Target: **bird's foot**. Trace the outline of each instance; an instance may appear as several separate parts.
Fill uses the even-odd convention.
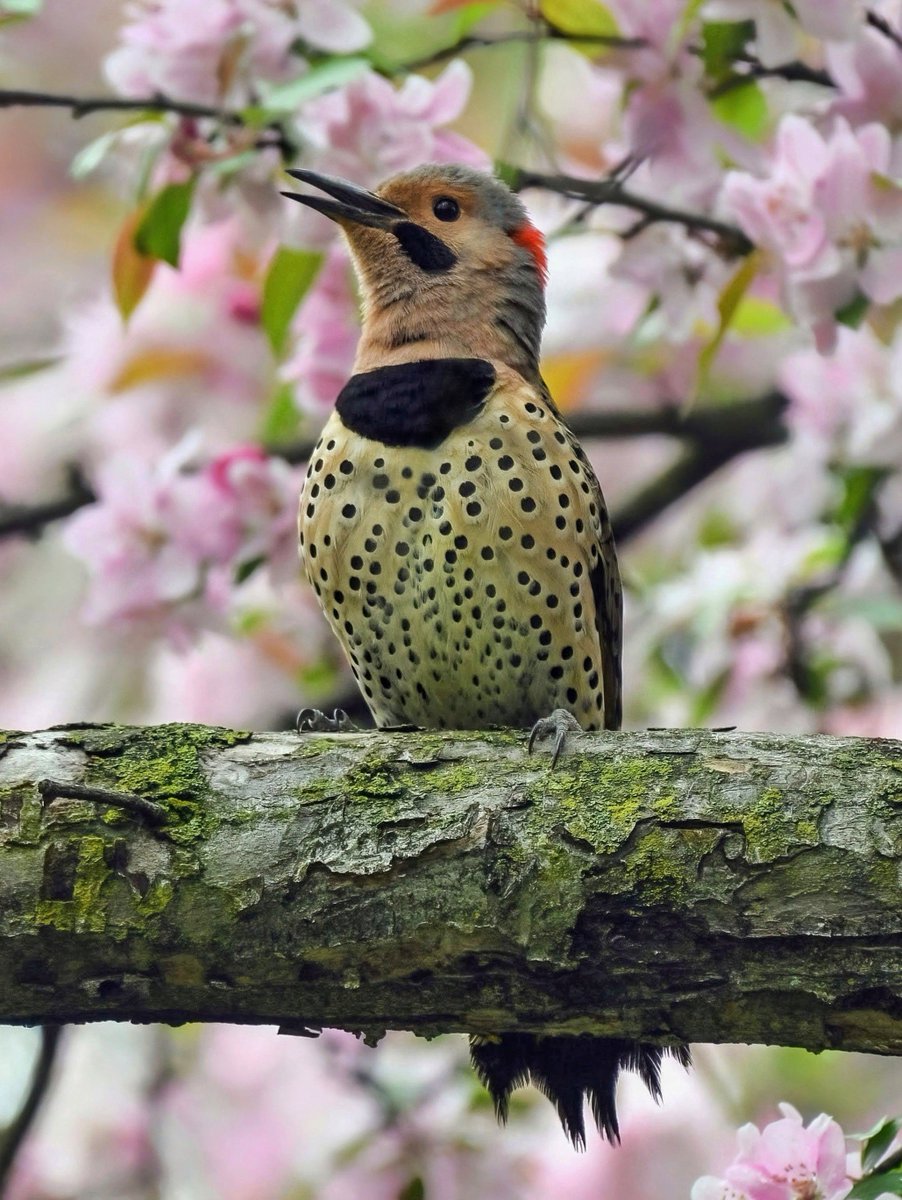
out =
[[[535,722],[530,732],[528,744],[528,753],[532,753],[535,741],[555,737],[551,766],[552,771],[556,766],[565,744],[567,734],[571,732],[581,732],[582,728],[576,719],[569,711],[557,708],[548,717],[542,718]]]
[[[330,717],[320,710],[315,708],[306,708],[299,711],[296,720],[296,729],[298,733],[331,733],[352,732],[358,729],[343,709],[336,708]]]

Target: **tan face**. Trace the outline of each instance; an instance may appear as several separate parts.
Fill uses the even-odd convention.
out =
[[[482,215],[480,198],[474,189],[437,179],[433,182],[401,178],[389,181],[379,189],[377,194],[403,210],[411,222],[420,226],[447,245],[463,265],[469,268],[503,268],[515,259],[516,249],[511,237],[497,225],[490,222]]]

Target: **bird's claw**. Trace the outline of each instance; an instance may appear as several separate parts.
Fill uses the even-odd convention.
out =
[[[343,709],[336,708],[331,717],[320,710],[315,708],[306,708],[299,711],[296,720],[296,729],[298,733],[337,733],[353,731],[356,727],[347,714]]]
[[[530,732],[527,750],[531,754],[536,741],[554,736],[555,740],[551,765],[551,769],[554,770],[565,745],[566,737],[569,732],[580,732],[583,728],[569,711],[562,709],[555,709],[548,717],[542,718],[535,722]]]

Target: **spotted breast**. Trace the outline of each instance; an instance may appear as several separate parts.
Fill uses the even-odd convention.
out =
[[[508,367],[491,363],[492,384],[483,401],[432,445],[391,443],[401,436],[354,428],[353,405],[338,403],[312,455],[300,505],[300,537],[306,573],[345,651],[377,724],[474,729],[495,724],[526,726],[556,708],[567,708],[586,730],[619,725],[619,585],[610,530],[595,475],[550,402]]]

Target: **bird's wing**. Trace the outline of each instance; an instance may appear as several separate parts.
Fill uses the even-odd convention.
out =
[[[605,729],[619,729],[622,721],[622,625],[623,602],[622,587],[612,528],[601,487],[585,452],[556,407],[547,387],[542,380],[542,389],[544,398],[559,422],[574,455],[583,464],[598,512],[596,534],[599,553],[598,563],[591,571],[590,576],[595,604],[595,625],[601,648]]]

